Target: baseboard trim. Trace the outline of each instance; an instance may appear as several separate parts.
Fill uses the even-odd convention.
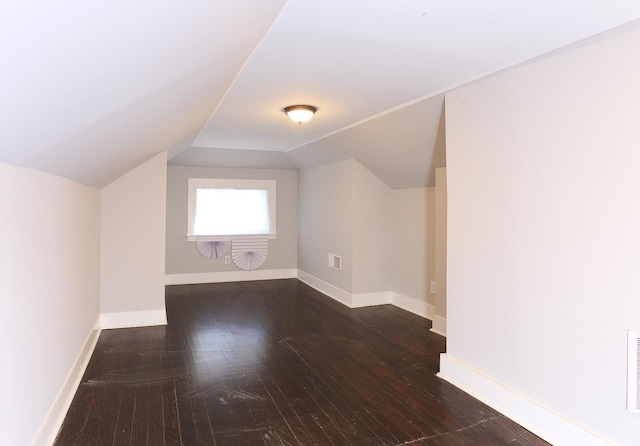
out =
[[[351,308],[357,308],[371,306],[390,304],[392,303],[392,294],[389,290],[385,292],[364,293],[352,294],[351,297]]]
[[[156,310],[126,312],[102,313],[101,312],[99,320],[100,328],[104,329],[125,328],[139,327],[146,326],[165,325],[167,324],[166,309],[158,309]]]
[[[165,274],[165,285],[181,285],[207,283],[236,282],[241,281],[268,280],[298,278],[298,270],[294,268],[292,269],[283,269],[240,271],[211,272],[201,273],[173,274]]]
[[[612,444],[608,441],[540,404],[513,390],[446,354],[442,354],[440,361],[440,371],[437,375],[483,402],[552,444],[561,445],[603,446]]]
[[[390,291],[351,294],[308,273],[298,269],[298,279],[306,284],[337,301],[350,308],[358,308],[372,306],[391,304],[422,317],[432,320],[432,317],[435,313],[435,307],[424,302]],[[446,321],[444,326],[446,329]]]
[[[413,298],[407,296],[399,293],[393,292],[392,295],[392,304],[395,306],[432,321],[435,314],[435,306],[431,305],[426,302]]]
[[[48,446],[53,444],[57,436],[74,396],[83,376],[96,345],[101,331],[100,329],[93,329],[89,334],[82,347],[69,373],[66,378],[62,387],[48,413],[40,427],[32,443],[32,446]]]
[[[434,315],[432,319],[432,328],[429,330],[432,332],[440,335],[446,337],[446,318],[445,318],[441,316]]]
[[[391,292],[383,292],[365,293],[351,294],[301,270],[298,270],[298,279],[306,284],[337,301],[350,308],[359,308],[363,307],[387,304],[391,304]]]
[[[351,294],[324,281],[301,270],[298,270],[298,274],[297,278],[304,283],[337,301],[351,308],[352,302],[352,296]]]

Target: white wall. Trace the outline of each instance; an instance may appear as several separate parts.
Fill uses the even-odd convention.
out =
[[[435,279],[436,284],[435,303],[435,313],[433,321],[433,331],[445,335],[446,331],[447,301],[447,175],[446,167],[436,168],[435,207],[435,244],[434,248],[435,258]]]
[[[640,268],[640,57],[640,25],[636,24],[585,43],[576,48],[504,72],[448,93],[446,109],[448,194],[448,327],[447,356],[503,387],[519,393],[617,445],[637,445],[640,434],[640,417],[625,411],[626,379],[626,329],[640,329],[640,302],[638,280]],[[529,417],[524,425],[541,431],[553,430]],[[587,444],[564,439],[556,444]]]
[[[353,170],[353,205],[352,209],[353,241],[353,263],[352,294],[378,293],[391,291],[392,277],[393,242],[392,193],[391,189],[355,160],[352,164]]]
[[[240,271],[233,263],[225,264],[223,259],[210,259],[203,256],[196,249],[195,242],[188,242],[186,236],[187,230],[188,178],[260,179],[276,180],[276,194],[277,238],[269,241],[268,257],[260,270],[297,269],[297,172],[293,170],[267,169],[247,169],[200,167],[169,166],[167,179],[166,274],[185,274],[232,271],[240,273],[253,273],[253,271]]]
[[[101,299],[102,326],[115,326],[148,325],[166,323],[164,292],[165,258],[166,171],[166,152],[162,152],[102,189],[101,196]]]
[[[427,306],[425,290],[427,283],[427,237],[428,205],[426,188],[413,193],[402,193],[391,189],[356,160],[349,160],[299,171],[299,243],[299,278],[320,290],[351,307],[392,303],[427,318]],[[342,256],[342,272],[331,268],[327,264],[328,252]],[[396,191],[401,203],[395,207]],[[401,210],[401,215],[394,217],[394,210]],[[400,291],[396,293],[395,284]]]
[[[100,204],[99,191],[62,178],[39,172],[0,164],[0,282],[2,286],[2,313],[0,325],[0,348],[7,362],[0,368],[0,412],[3,422],[3,445],[26,445],[32,442],[40,425],[51,408],[86,340],[96,324],[99,312]]]
[[[435,307],[435,295],[429,292],[429,284],[435,277],[435,187],[427,188],[393,190],[393,273],[392,288],[395,294],[414,301],[406,305],[422,306],[426,316],[426,304]]]
[[[353,201],[353,159],[300,171],[298,177],[298,269],[348,293],[352,293],[353,243],[352,213]],[[339,255],[342,260],[342,270],[339,271],[328,267],[328,253]]]

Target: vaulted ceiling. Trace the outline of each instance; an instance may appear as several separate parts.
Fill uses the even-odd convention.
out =
[[[444,92],[451,88],[640,18],[640,3],[636,0],[463,0],[445,1],[423,0],[193,0],[81,1],[7,0],[0,5],[0,127],[0,162],[38,169],[100,188],[158,152],[169,149],[172,164],[241,167],[302,168],[355,157],[393,188],[416,187],[430,184],[432,168],[444,164]],[[299,127],[280,112],[283,106],[299,103],[316,105],[320,110],[312,121]]]

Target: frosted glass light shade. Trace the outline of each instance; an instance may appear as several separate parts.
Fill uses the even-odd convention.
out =
[[[309,121],[314,115],[318,108],[308,105],[293,105],[282,108],[282,110],[290,119],[299,124]]]

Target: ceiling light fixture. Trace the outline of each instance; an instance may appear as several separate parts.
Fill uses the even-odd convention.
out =
[[[310,105],[292,105],[283,108],[282,111],[292,120],[300,125],[301,124],[308,121],[313,117],[318,108]]]

